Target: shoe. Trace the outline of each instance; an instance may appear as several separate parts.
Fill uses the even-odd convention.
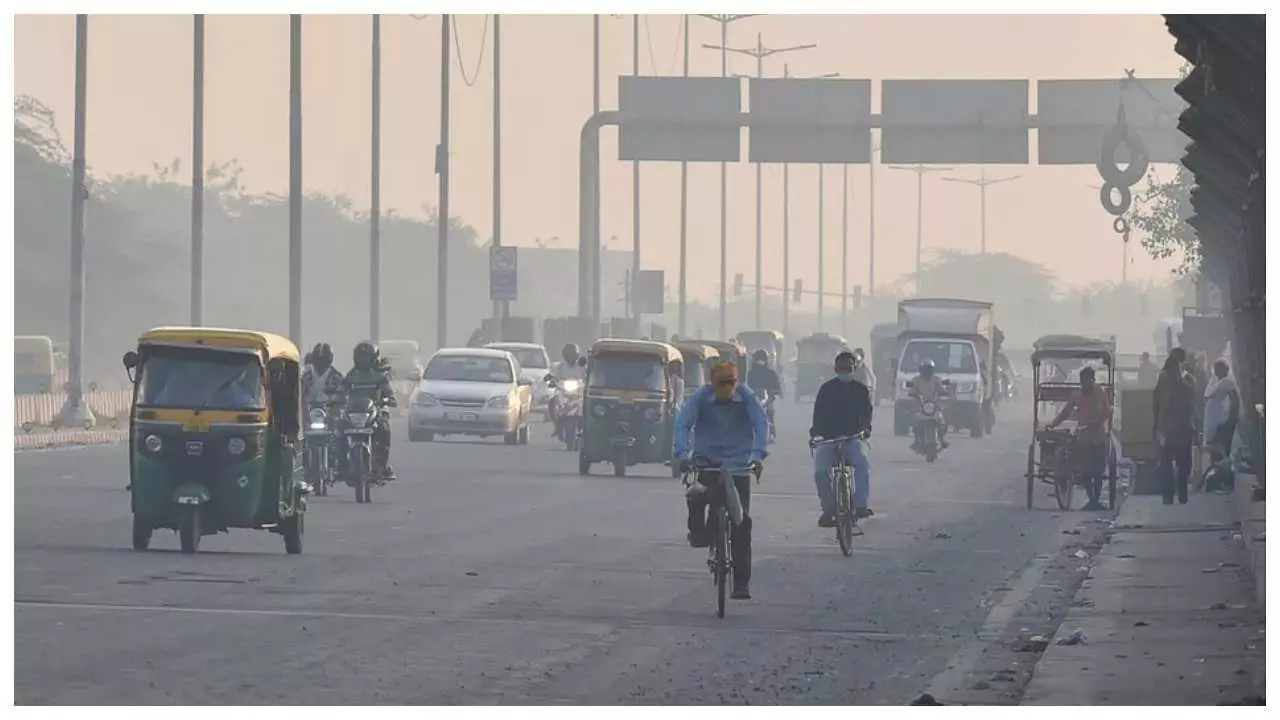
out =
[[[874,512],[868,507],[860,507],[855,509],[855,518],[860,519],[868,518],[874,516]]]
[[[834,513],[822,513],[817,522],[819,528],[834,528],[836,524]]]
[[[385,482],[394,482],[397,478],[392,467],[389,465],[384,468],[382,480]]]
[[[700,532],[690,531],[687,534],[687,540],[692,548],[706,548],[710,546],[710,540],[709,533],[704,530]]]
[[[941,449],[945,449],[949,448],[950,443],[944,440],[940,440],[940,445]]]
[[[744,583],[740,585],[735,584],[730,597],[735,600],[750,600],[752,597],[748,585]]]

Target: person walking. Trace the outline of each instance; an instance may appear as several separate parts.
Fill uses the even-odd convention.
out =
[[[1171,353],[1165,363],[1153,395],[1154,438],[1160,450],[1160,470],[1164,504],[1172,504],[1175,491],[1181,504],[1187,503],[1188,483],[1192,467],[1192,451],[1197,429],[1195,381],[1183,368],[1183,362],[1176,353]]]

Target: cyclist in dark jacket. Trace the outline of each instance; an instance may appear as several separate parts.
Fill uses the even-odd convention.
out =
[[[855,379],[853,353],[846,350],[836,356],[834,368],[836,376],[821,386],[815,399],[813,421],[810,431],[810,439],[825,439],[871,433],[872,405],[868,387]],[[853,470],[855,514],[860,518],[869,517],[873,514],[869,506],[869,465],[865,440],[855,440],[845,443],[845,459]],[[819,446],[815,454],[814,478],[822,509],[818,523],[820,527],[834,527],[835,498],[831,496],[829,474],[836,461],[834,445]]]

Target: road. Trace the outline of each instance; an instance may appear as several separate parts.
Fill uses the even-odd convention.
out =
[[[805,430],[811,405],[779,405],[780,436],[756,493],[754,600],[732,602],[725,619],[717,619],[704,552],[686,546],[682,491],[663,466],[638,466],[624,479],[598,465],[592,477],[577,476],[575,456],[553,446],[542,423],[527,448],[458,440],[409,445],[399,427],[394,457],[401,481],[376,493],[372,505],[357,505],[349,491],[311,501],[303,556],[286,556],[279,536],[246,530],[204,539],[198,556],[181,556],[174,533],[159,531],[149,553],[130,550],[126,452],[121,445],[16,454],[15,681],[18,704],[901,704],[940,684],[967,687],[986,662],[1012,663],[1019,673],[971,701],[1014,702],[1037,651],[1011,648],[1020,632],[1052,632],[1055,615],[1073,588],[1065,527],[1096,515],[1055,513],[1043,495],[1035,512],[1022,507],[1027,411],[1007,407],[994,437],[957,439],[933,467],[908,451],[905,440],[882,433],[873,440],[873,517],[851,558],[841,556],[831,531],[819,529]]]

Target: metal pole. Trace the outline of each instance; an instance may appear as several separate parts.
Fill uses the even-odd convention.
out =
[[[380,115],[381,93],[381,50],[380,15],[374,14],[372,20],[371,124],[371,181],[370,228],[370,341],[378,342],[381,337],[380,315],[381,283],[380,273],[381,263],[380,228]]]
[[[724,340],[727,336],[727,164],[721,161],[720,166],[720,296],[719,329],[718,339]],[[721,22],[721,33],[722,77],[727,77],[727,34],[728,22]]]
[[[922,247],[922,204],[923,182],[923,167],[917,169],[918,188],[917,211],[917,232],[916,255],[916,276],[917,284],[916,291],[917,295],[921,295],[921,279],[920,275],[921,269]]]
[[[875,233],[875,186],[874,179],[875,155],[869,159],[869,248],[868,271],[868,282],[869,296],[875,298],[875,244],[876,240]]]
[[[600,244],[601,184],[599,173],[596,173],[593,181],[594,185],[592,198],[594,225],[593,235],[594,241],[591,247],[592,269],[589,281],[593,322],[592,337],[598,333],[601,315],[602,249]],[[599,114],[601,105],[601,48],[600,15],[596,14],[593,18],[593,51],[594,55],[593,74],[593,115]]]
[[[688,196],[688,167],[687,162],[681,162],[680,249],[678,333],[682,336],[686,336],[687,292],[687,242],[688,218],[687,214]],[[683,22],[684,51],[683,74],[687,78],[689,74],[689,52],[690,46],[689,31],[689,15],[685,14]]]
[[[85,202],[89,193],[85,184],[86,166],[86,98],[87,76],[87,14],[78,14],[75,21],[75,49],[73,175],[71,206],[71,219],[69,351],[69,363],[67,399],[61,413],[63,425],[93,425],[93,415],[83,398],[84,296],[85,292],[84,235]]]
[[[439,176],[437,290],[437,309],[436,336],[437,348],[447,347],[448,253],[450,158],[449,124],[450,80],[451,71],[450,54],[450,29],[451,15],[443,13],[441,27],[441,68],[440,139],[437,151],[437,169]]]
[[[492,203],[493,243],[495,247],[502,247],[502,154],[501,131],[501,91],[500,14],[494,13],[493,18],[493,136]],[[499,339],[503,339],[503,322],[509,315],[509,301],[494,301],[493,311]]]
[[[986,199],[987,184],[985,173],[985,166],[982,166],[980,173],[980,203],[981,225],[981,254],[985,255],[987,252],[987,222]]]
[[[818,233],[817,237],[818,249],[818,294],[817,325],[820,332],[824,330],[825,274],[824,247],[824,216],[825,210],[824,203],[825,195],[824,172],[825,166],[818,163]]]
[[[203,258],[204,254],[203,221],[204,189],[204,74],[205,30],[204,15],[196,14],[193,19],[193,54],[192,171],[190,312],[192,326],[203,326]]]
[[[842,246],[841,275],[841,334],[847,337],[848,331],[847,323],[848,305],[848,293],[847,289],[848,273],[848,164],[843,164],[842,169],[842,212],[841,235]]]
[[[763,328],[762,317],[762,287],[763,283],[762,274],[763,252],[762,211],[762,164],[757,162],[755,167],[756,173],[756,196],[755,200],[756,218],[755,279],[755,299],[754,316],[755,328]],[[761,32],[757,34],[757,78],[763,78],[763,62],[765,55]]]
[[[634,289],[641,267],[640,244],[641,222],[641,194],[640,161],[632,162],[633,176],[633,252],[631,277],[632,281],[630,287]],[[639,76],[640,48],[640,16],[636,13],[633,17],[633,76]],[[639,321],[640,314],[634,296],[634,292],[628,292],[629,315]]]
[[[788,336],[791,297],[790,252],[789,197],[789,164],[783,163],[783,249],[784,253],[783,272],[784,276],[783,299],[783,335]]]
[[[290,17],[290,177],[289,220],[290,294],[289,331],[291,339],[298,344],[302,344],[302,204],[303,198],[302,175],[303,166],[302,149],[302,15],[293,13]]]

